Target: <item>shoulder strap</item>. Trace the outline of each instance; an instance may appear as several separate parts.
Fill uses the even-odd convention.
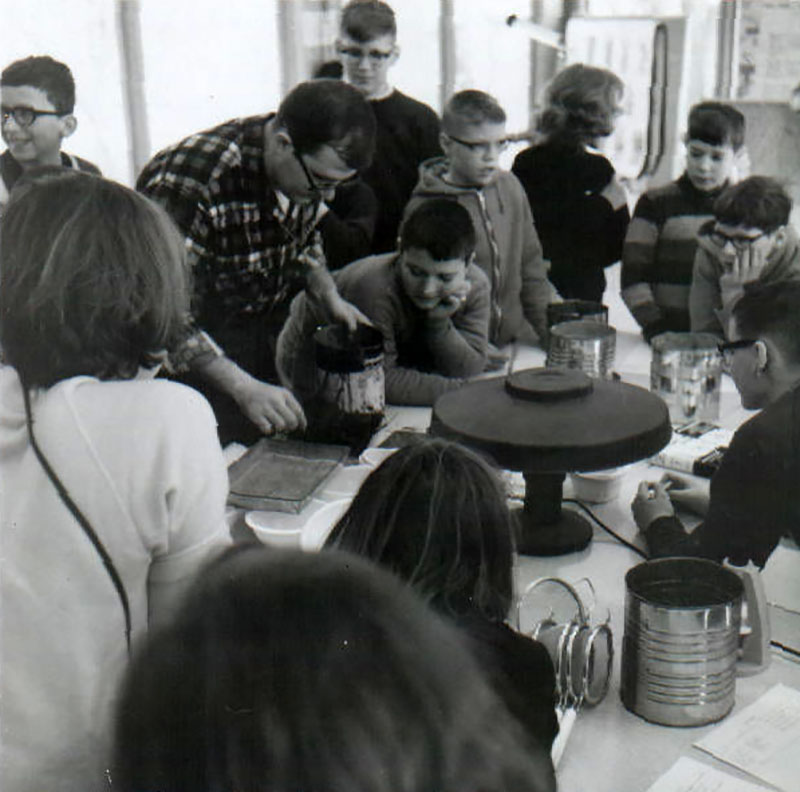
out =
[[[130,655],[131,643],[131,619],[129,601],[122,581],[110,555],[87,519],[72,499],[62,482],[50,465],[37,443],[33,430],[33,419],[28,388],[23,384],[22,388],[24,397],[28,433],[33,450],[42,467],[58,493],[63,502],[78,522],[98,554],[117,592],[124,613],[126,646]]]

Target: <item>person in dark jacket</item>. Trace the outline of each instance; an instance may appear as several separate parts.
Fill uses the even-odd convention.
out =
[[[547,90],[547,105],[539,120],[538,129],[544,139],[517,155],[511,171],[520,179],[527,194],[545,257],[551,264],[549,278],[563,297],[601,302],[606,284],[604,269],[621,259],[623,242],[630,217],[625,194],[608,159],[591,148],[598,139],[612,133],[624,86],[617,76],[608,70],[575,63],[558,73]]]
[[[728,370],[740,394],[743,407],[762,411],[742,425],[736,432],[707,491],[698,488],[693,479],[669,473],[658,483],[642,483],[632,505],[634,517],[653,556],[678,555],[699,556],[743,566],[750,561],[762,568],[782,536],[788,535],[800,542],[800,497],[797,484],[800,479],[800,282],[765,283],[756,281],[745,286],[743,295],[734,306],[727,333],[728,340],[720,345]],[[705,520],[690,534],[674,514],[673,502],[700,514]]]

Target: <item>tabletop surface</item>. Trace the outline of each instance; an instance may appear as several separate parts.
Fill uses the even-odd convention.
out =
[[[627,711],[620,701],[619,674],[624,617],[625,571],[643,559],[595,525],[593,542],[582,552],[552,558],[518,557],[515,567],[515,587],[520,593],[529,582],[554,575],[574,584],[588,577],[594,591],[593,622],[610,617],[615,653],[610,689],[601,704],[580,711],[558,768],[559,791],[564,792],[644,792],[683,755],[743,778],[740,772],[691,746],[715,726],[685,728],[654,725]],[[331,522],[340,514],[370,467],[379,463],[383,451],[372,447],[363,455],[360,466],[322,488],[305,513],[311,535],[304,537],[303,548],[312,550],[321,545]],[[625,382],[649,388],[650,352],[617,295],[612,271],[607,296],[610,323],[617,328],[615,370]],[[663,471],[644,460],[629,466],[623,475],[619,494],[612,502],[587,505],[599,519],[633,544],[641,544],[629,507],[640,479],[659,479]],[[734,714],[780,682],[800,690],[800,664],[797,657],[774,649],[768,669],[757,675],[737,678]],[[431,416],[430,408],[390,407],[371,445],[378,446],[394,432],[426,432]],[[771,585],[793,588],[791,594],[800,602],[799,550],[778,548],[764,574],[769,599]],[[742,408],[733,383],[725,376],[722,384],[720,425],[733,430],[753,414]],[[800,615],[792,610],[772,607],[773,636],[779,626],[781,641],[800,650]],[[544,365],[544,352],[534,349],[519,349],[515,357],[514,370]],[[521,474],[506,474],[512,489],[521,486]],[[574,494],[569,476],[563,491],[566,499]]]

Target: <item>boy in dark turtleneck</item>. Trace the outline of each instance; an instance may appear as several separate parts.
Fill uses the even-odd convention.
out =
[[[369,101],[376,118],[376,146],[372,164],[361,173],[361,178],[371,187],[378,201],[378,214],[371,248],[373,253],[393,252],[397,247],[398,230],[405,206],[418,179],[418,167],[422,161],[441,154],[439,142],[439,118],[429,106],[407,96],[391,86],[388,80],[388,71],[397,60],[400,51],[396,41],[396,24],[394,12],[387,4],[378,0],[352,0],[343,10],[337,46],[346,81],[362,92]]]

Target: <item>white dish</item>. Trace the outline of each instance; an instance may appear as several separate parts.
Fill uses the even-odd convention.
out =
[[[302,531],[301,544],[302,549],[306,551],[315,551],[321,548],[335,524],[347,510],[351,502],[350,498],[327,502],[311,516]]]
[[[312,500],[303,512],[296,514],[268,511],[250,511],[245,514],[245,522],[253,531],[261,542],[275,546],[290,546],[299,547],[307,551],[314,551],[320,549],[333,526],[349,506],[351,498],[330,501]]]
[[[363,451],[359,458],[359,462],[372,468],[378,467],[380,464],[397,451],[397,449],[389,448],[370,447]]]
[[[352,498],[356,493],[367,476],[372,472],[373,468],[367,465],[358,464],[338,468],[316,493],[315,498],[327,501],[339,500],[343,498]]]

